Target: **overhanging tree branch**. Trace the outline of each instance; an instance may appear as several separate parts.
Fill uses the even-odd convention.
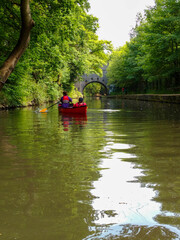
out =
[[[21,20],[22,20],[20,36],[18,41],[12,52],[10,54],[0,69],[0,92],[8,78],[14,69],[17,63],[24,52],[28,46],[30,39],[30,32],[34,25],[34,22],[31,16],[30,7],[30,0],[21,0]]]

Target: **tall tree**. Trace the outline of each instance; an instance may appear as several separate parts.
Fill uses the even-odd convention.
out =
[[[2,89],[6,81],[14,69],[17,63],[22,55],[26,49],[29,43],[30,39],[30,32],[33,26],[34,26],[34,22],[31,16],[30,7],[30,0],[21,0],[20,4],[21,18],[21,29],[19,39],[16,45],[0,69],[0,90]]]
[[[148,88],[157,91],[178,92],[180,88],[179,76],[180,60],[180,2],[176,0],[156,0],[155,6],[150,8],[145,11],[145,16],[137,15],[137,19],[136,26],[131,33],[131,41],[122,48],[112,55],[108,70],[109,81],[116,86],[125,86],[134,91],[135,88],[139,93]]]
[[[146,11],[146,19],[145,23],[140,26],[137,30],[139,34],[139,42],[143,47],[143,55],[141,59],[142,66],[144,70],[144,77],[150,82],[154,83],[154,88],[159,89],[159,88],[168,87],[178,86],[179,82],[179,68],[180,60],[179,62],[180,52],[180,16],[180,2],[175,0],[157,0],[155,7]]]

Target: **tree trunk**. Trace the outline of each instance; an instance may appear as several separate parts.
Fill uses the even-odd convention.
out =
[[[22,55],[26,49],[29,43],[30,39],[30,32],[33,26],[34,26],[34,22],[32,19],[30,11],[30,0],[21,0],[21,18],[22,22],[20,36],[18,41],[12,52],[11,52],[9,56],[4,63],[0,68],[0,92],[8,78],[14,69],[17,63]]]

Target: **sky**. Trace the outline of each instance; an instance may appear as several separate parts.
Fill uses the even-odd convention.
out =
[[[116,48],[120,46],[123,46],[126,42],[130,40],[129,35],[131,29],[135,26],[137,13],[139,12],[143,13],[145,9],[149,6],[154,6],[154,0],[89,0],[89,2],[91,6],[89,13],[95,16],[99,19],[99,23],[100,27],[98,31],[97,32],[98,35],[100,40],[107,40],[112,41],[113,46]]]

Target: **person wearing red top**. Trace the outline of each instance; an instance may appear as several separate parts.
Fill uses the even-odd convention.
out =
[[[79,99],[79,103],[78,101],[77,103],[73,105],[73,107],[77,107],[86,106],[87,104],[83,102],[83,98],[81,96]]]

